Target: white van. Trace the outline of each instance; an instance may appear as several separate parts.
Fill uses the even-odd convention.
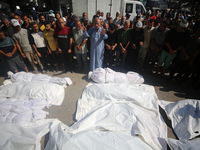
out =
[[[104,12],[104,20],[106,17],[106,13],[109,12],[111,13],[111,17],[114,19],[117,11],[121,13],[121,16],[125,16],[126,13],[128,13],[131,15],[130,18],[133,19],[136,17],[137,13],[137,11],[142,11],[146,12],[146,10],[144,6],[141,2],[132,0],[72,0],[72,7],[73,13],[80,17],[82,17],[82,13],[84,12],[88,13],[88,19],[91,20],[92,20],[93,15],[95,15],[97,11],[98,10],[102,10],[100,11]]]

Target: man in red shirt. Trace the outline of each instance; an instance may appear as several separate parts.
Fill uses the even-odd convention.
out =
[[[72,33],[70,28],[66,26],[65,25],[63,18],[59,18],[57,24],[58,22],[58,25],[55,30],[54,34],[55,40],[56,38],[57,52],[61,54],[61,58],[63,66],[63,72],[66,72],[66,68],[67,70],[72,72],[73,66],[72,53],[71,49],[72,41]]]

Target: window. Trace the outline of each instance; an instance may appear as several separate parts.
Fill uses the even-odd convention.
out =
[[[126,7],[125,12],[128,13],[132,13],[133,9],[133,4],[131,3],[126,3]]]
[[[144,10],[143,6],[138,4],[136,4],[136,12],[143,12]]]

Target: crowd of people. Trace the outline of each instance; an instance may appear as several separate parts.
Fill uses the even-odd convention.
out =
[[[63,17],[59,14],[50,9],[48,16],[42,14],[22,12],[10,12],[6,14],[0,9],[1,24],[0,35],[0,51],[1,57],[9,66],[13,72],[18,72],[18,67],[23,69],[27,72],[31,69],[35,74],[39,70],[44,73],[49,70],[56,71],[62,70],[64,74],[67,70],[72,72],[76,70],[92,71],[98,68],[110,67],[114,70],[123,72],[128,71],[152,71],[165,77],[166,70],[170,72],[170,77],[179,81],[183,81],[189,78],[196,82],[200,80],[200,61],[198,61],[200,57],[200,15],[189,14],[185,11],[167,10],[160,11],[158,10],[149,10],[146,12],[137,12],[137,16],[131,21],[129,13],[122,17],[118,11],[113,19],[108,11],[106,14],[106,20],[103,13],[99,9],[90,22],[88,19],[88,14],[84,12],[80,18],[74,14],[68,13]],[[79,66],[76,68],[76,63]]]

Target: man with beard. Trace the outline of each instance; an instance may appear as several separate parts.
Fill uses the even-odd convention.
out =
[[[37,23],[35,22],[33,22],[31,28],[32,26],[33,33],[31,33],[31,35],[33,39],[32,41],[31,39],[31,44],[33,48],[37,54],[45,69],[46,67],[47,69],[47,63],[46,59],[47,49],[43,34],[43,32],[39,31],[39,28]],[[42,70],[43,75],[45,72],[45,70]],[[48,53],[50,53],[49,51]]]
[[[40,21],[38,25],[40,30],[43,31],[44,31],[45,27],[44,23],[45,21],[45,16],[42,14],[40,14],[39,17],[39,21]]]
[[[7,19],[9,18],[4,17],[3,16],[2,21],[4,25],[2,28],[3,32],[4,32],[5,36],[11,37],[12,39],[13,31],[12,25],[11,25],[9,20]]]
[[[82,30],[85,31],[84,35],[91,38],[91,42],[90,55],[90,70],[92,71],[96,69],[97,68],[102,68],[104,56],[104,40],[108,38],[107,34],[105,32],[104,28],[100,27],[100,20],[97,16],[94,21],[94,25],[96,25],[87,31],[86,32],[86,28],[84,26]]]
[[[27,14],[23,14],[22,17],[23,23],[21,27],[28,30],[29,31],[31,31],[31,26],[30,17],[29,19]]]
[[[34,73],[37,73],[38,70],[34,62],[34,60],[35,58],[37,65],[38,63],[42,70],[44,69],[43,66],[40,61],[37,55],[37,54],[34,53],[30,44],[30,36],[27,29],[25,29],[21,28],[19,23],[16,19],[12,19],[11,21],[14,28],[15,32],[13,35],[13,39],[14,39],[18,49],[23,57],[28,59],[28,60],[33,68],[34,68]]]

